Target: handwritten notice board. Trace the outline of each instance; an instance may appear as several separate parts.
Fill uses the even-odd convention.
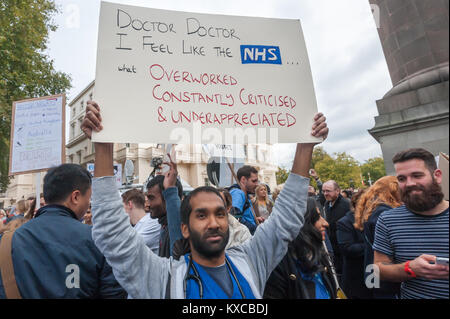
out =
[[[244,143],[315,142],[319,139],[310,136],[314,115],[318,112],[308,56],[299,20],[274,19],[203,14],[160,10],[102,2],[99,25],[95,95],[101,109],[104,129],[99,133],[94,133],[93,140],[101,142],[240,144],[236,139],[229,141],[230,134],[238,138],[248,136]]]
[[[26,173],[45,171],[47,169],[64,163],[65,153],[65,94],[57,95],[13,102],[10,148],[10,156],[9,175],[14,175]]]

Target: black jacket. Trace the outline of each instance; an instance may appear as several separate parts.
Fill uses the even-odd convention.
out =
[[[342,280],[343,289],[348,298],[355,299],[366,299],[370,298],[369,291],[365,284],[364,279],[364,238],[362,232],[354,228],[354,213],[350,210],[346,215],[337,222],[337,238],[340,251],[343,257]]]
[[[127,294],[116,281],[111,268],[107,263],[105,258],[95,245],[91,235],[92,227],[78,221],[73,211],[64,206],[54,205],[43,206],[37,213],[36,217],[16,230],[12,239],[12,258],[17,285],[23,299],[51,299],[68,298],[72,299],[85,298],[126,298]],[[0,299],[6,298],[1,277],[0,280]]]
[[[158,221],[161,226],[160,234],[159,251],[159,256],[162,257],[170,258],[171,254],[170,249],[170,235],[168,227],[167,216],[167,215],[161,216],[163,217],[158,218]]]
[[[296,262],[293,256],[293,254],[288,251],[288,252],[280,263],[271,274],[266,284],[263,296],[264,299],[315,299],[315,284],[312,282],[303,280],[296,266]],[[333,279],[328,261],[324,258],[321,263],[324,265],[325,270],[321,272],[324,283],[330,295],[331,299],[336,299],[336,286]]]
[[[339,249],[337,238],[337,221],[343,217],[350,209],[350,202],[344,198],[340,194],[331,208],[328,201],[324,205],[326,219],[329,224],[328,230],[327,231],[333,248],[334,254],[334,263],[337,273],[340,274],[342,273],[342,255]]]
[[[373,212],[366,223],[364,223],[364,228],[363,233],[365,241],[364,260],[364,270],[368,265],[372,265],[374,262],[374,254],[373,245],[375,237],[376,224],[379,217],[383,212],[387,211],[393,208],[385,204],[380,204]],[[379,299],[394,299],[400,296],[400,288],[401,284],[392,282],[380,281],[380,288],[371,289],[372,298]],[[365,278],[371,274],[370,272],[365,273]]]

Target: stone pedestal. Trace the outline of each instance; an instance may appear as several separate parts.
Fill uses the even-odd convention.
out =
[[[382,99],[377,101],[379,116],[375,117],[375,126],[368,132],[381,144],[387,174],[395,174],[391,158],[399,151],[413,147],[422,147],[437,155],[441,152],[448,153],[449,145],[449,0],[368,0],[371,4],[377,6],[379,14],[378,32],[392,81],[393,87]]]
[[[382,149],[386,170],[387,175],[395,175],[392,159],[397,152],[408,148],[419,147],[426,149],[436,155],[440,152],[449,153],[449,81],[395,95],[377,101],[377,107],[380,115],[375,118],[375,126],[369,132],[380,144]]]

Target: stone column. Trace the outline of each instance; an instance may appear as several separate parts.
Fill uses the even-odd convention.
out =
[[[368,0],[379,15],[378,32],[390,74],[393,87],[380,100],[376,101],[379,115],[375,117],[375,126],[368,132],[381,144],[387,174],[395,174],[392,158],[398,151],[413,147],[423,147],[436,155],[441,152],[449,153],[449,0]]]

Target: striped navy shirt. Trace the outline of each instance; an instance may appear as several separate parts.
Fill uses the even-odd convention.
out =
[[[385,212],[381,214],[377,222],[375,235],[374,250],[389,256],[396,264],[412,260],[423,254],[427,254],[447,258],[449,257],[449,210],[448,208],[440,214],[432,216],[425,216],[413,213],[404,205],[399,207]],[[401,286],[401,299],[445,298],[449,299],[449,280],[431,280],[417,278],[404,281]]]

